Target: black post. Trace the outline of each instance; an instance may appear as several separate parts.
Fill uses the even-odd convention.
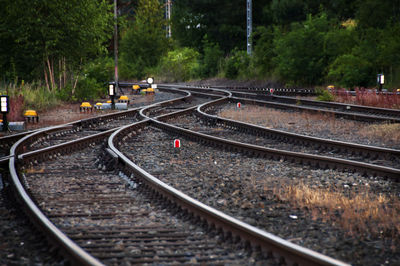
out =
[[[115,108],[115,104],[114,95],[110,96],[111,98],[111,109],[114,110]]]
[[[8,131],[9,127],[8,128],[7,114],[5,113],[3,113],[3,128],[2,128],[4,132]]]

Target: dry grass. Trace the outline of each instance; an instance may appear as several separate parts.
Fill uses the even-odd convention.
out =
[[[260,125],[270,128],[275,128],[282,129],[293,132],[305,134],[304,131],[314,134],[323,133],[332,135],[332,138],[343,139],[347,134],[350,138],[356,133],[360,137],[364,138],[372,142],[378,141],[389,146],[400,141],[400,124],[374,124],[372,125],[355,121],[338,119],[331,115],[320,113],[296,112],[288,112],[251,105],[243,107],[239,109],[233,105],[226,108],[218,114],[223,117]]]
[[[373,193],[366,187],[364,191],[357,192],[353,191],[349,192],[347,188],[339,189],[313,188],[301,183],[297,185],[283,185],[273,191],[275,195],[284,201],[288,201],[295,207],[306,209],[310,211],[314,220],[321,219],[338,225],[344,229],[349,235],[363,236],[369,238],[370,236],[379,237],[388,237],[399,240],[400,232],[400,200],[395,195],[391,196],[377,195]]]
[[[362,89],[355,88],[355,96],[348,94],[346,90],[342,89],[337,89],[333,91],[334,97],[335,95],[335,100],[339,102],[346,103],[376,107],[398,109],[400,109],[400,95],[392,94],[383,94],[375,91],[371,91]]]

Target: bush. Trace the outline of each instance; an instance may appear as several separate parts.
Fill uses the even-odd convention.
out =
[[[87,77],[79,80],[73,96],[72,100],[87,101],[99,98],[103,96],[105,96],[107,89],[103,84],[98,83],[96,79]]]
[[[85,66],[83,71],[86,78],[90,78],[96,80],[97,83],[106,85],[110,80],[113,80],[114,72],[114,60],[110,57],[102,57],[92,61]]]
[[[307,20],[303,23],[298,23],[292,24],[292,29],[290,32],[286,33],[282,31],[274,40],[274,51],[276,55],[273,60],[276,67],[277,74],[287,82],[291,84],[308,85],[319,84],[324,76],[326,65],[324,53],[324,37],[329,29],[329,21],[326,16],[323,14],[317,17],[309,16]]]
[[[328,79],[338,84],[343,87],[353,88],[357,86],[366,87],[371,84],[371,77],[374,77],[372,64],[367,61],[363,58],[357,57],[351,54],[347,54],[338,57],[331,65],[329,68]]]
[[[173,82],[180,81],[186,81],[195,78],[199,76],[199,54],[195,49],[184,47],[186,48],[179,48],[175,50],[168,52],[166,56],[161,59],[161,62],[156,71],[159,76],[163,76],[168,80]]]
[[[247,53],[246,51],[243,51],[235,49],[232,55],[226,59],[224,65],[224,69],[225,77],[229,79],[234,79],[244,77],[248,77],[250,73],[249,70],[250,62],[250,58]]]
[[[317,96],[317,100],[322,101],[326,101],[330,102],[335,100],[335,98],[333,94],[329,91],[326,89],[318,89],[317,87],[316,92]]]
[[[200,72],[202,77],[212,77],[217,75],[219,68],[220,63],[223,56],[223,53],[218,44],[213,43],[208,41],[206,36],[203,41],[203,56],[200,68]]]

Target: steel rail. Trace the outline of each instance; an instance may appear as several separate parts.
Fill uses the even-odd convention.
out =
[[[353,143],[334,140],[298,134],[280,130],[267,128],[265,127],[248,123],[225,118],[219,116],[206,113],[207,109],[213,106],[227,103],[229,99],[221,99],[220,101],[216,101],[212,103],[206,103],[198,107],[197,111],[201,118],[204,119],[213,124],[222,125],[226,127],[230,127],[245,131],[247,131],[256,135],[273,136],[277,136],[284,141],[290,140],[305,145],[315,145],[349,151],[354,151],[360,154],[372,157],[375,156],[387,157],[394,156],[400,156],[400,150],[367,145]]]
[[[143,180],[147,186],[157,193],[161,195],[167,200],[179,205],[183,210],[187,211],[200,220],[207,223],[210,228],[214,228],[221,229],[225,235],[230,235],[234,237],[239,237],[242,241],[251,243],[252,247],[259,247],[265,252],[270,252],[276,255],[283,257],[287,263],[291,263],[299,265],[347,265],[347,264],[311,250],[297,245],[229,216],[194,199],[166,184],[142,169],[135,164],[121,152],[117,148],[125,139],[138,131],[143,127],[147,125],[153,125],[157,126],[158,123],[163,123],[158,121],[154,118],[149,118],[144,121],[123,127],[113,133],[108,140],[108,146],[119,158],[124,165],[126,171]],[[184,113],[188,111],[192,111],[197,107],[192,107],[185,110],[179,111],[174,113]]]
[[[121,117],[131,115],[139,110],[144,107],[137,107],[128,110],[107,114],[102,115],[90,118],[82,119],[74,121],[64,124],[65,128],[61,129],[55,129],[55,127],[50,127],[38,129],[0,137],[0,148],[5,147],[10,147],[20,139],[28,135],[31,135],[36,132],[40,131],[47,132],[44,134],[48,134],[52,131],[46,131],[43,129],[53,129],[53,131],[60,130],[66,130],[67,125],[74,127],[83,127],[91,125],[95,125],[95,124],[112,120]],[[187,93],[181,90],[175,89],[168,87],[160,88],[160,90],[179,94],[183,94],[187,95]],[[4,160],[8,160],[4,157],[0,159],[0,166]],[[34,139],[30,138],[31,141],[35,141]],[[42,136],[35,135],[39,138]]]
[[[292,104],[280,103],[275,102],[252,99],[247,98],[231,97],[232,101],[239,101],[255,105],[260,105],[273,108],[280,109],[292,109],[298,111],[303,111],[317,113],[324,113],[332,115],[336,117],[342,117],[348,119],[360,121],[373,122],[381,122],[400,123],[400,118],[376,116],[364,114],[339,111],[323,109],[315,108]]]
[[[204,88],[200,87],[176,85],[162,85],[162,87],[170,87],[181,88],[187,90],[196,90],[223,91],[231,93],[230,98],[234,99],[232,100],[254,102],[252,103],[280,109],[293,109],[297,111],[320,112],[334,115],[337,117],[341,117],[354,120],[372,122],[381,122],[400,123],[400,110],[383,108],[371,107],[357,105],[338,103],[306,100],[290,97],[249,93],[243,92],[244,93],[220,89],[220,86],[212,87],[208,87]],[[310,106],[302,106],[302,103],[306,103]],[[236,97],[237,94],[247,97]],[[325,108],[332,108],[336,110],[329,110]],[[250,100],[249,97],[254,99]]]
[[[13,188],[18,200],[25,212],[34,224],[43,231],[50,241],[61,247],[62,252],[74,263],[78,265],[103,265],[102,263],[86,252],[71,240],[50,221],[37,206],[28,194],[25,189],[18,176],[15,164],[16,164],[15,157],[17,153],[17,149],[19,144],[24,142],[31,135],[27,135],[18,141],[11,147],[9,164],[10,176]],[[32,134],[39,134],[42,132],[39,131]]]
[[[36,131],[19,139],[11,148],[9,158],[8,156],[11,186],[18,202],[36,227],[40,229],[50,241],[59,247],[61,251],[73,264],[80,265],[104,265],[81,248],[56,227],[42,212],[32,199],[26,189],[26,184],[22,178],[17,174],[17,165],[34,163],[39,160],[47,160],[62,154],[70,153],[74,150],[78,150],[86,146],[103,141],[108,136],[119,128],[112,129],[89,136],[67,142],[38,150],[24,153],[24,145],[32,143],[32,139],[37,139],[50,132],[62,130],[71,127],[72,124],[76,123],[78,124],[93,123],[95,118],[91,119],[81,120],[63,125],[57,126]],[[191,93],[179,91],[181,93],[186,95],[177,99],[181,100],[191,97]],[[104,115],[104,119],[114,118],[114,114]],[[133,111],[137,113],[137,109],[118,113],[126,114]],[[161,101],[161,104],[168,102],[172,100]],[[175,98],[171,101],[177,101]]]
[[[344,159],[310,154],[305,153],[288,151],[264,147],[256,145],[238,142],[216,137],[182,128],[157,121],[154,119],[157,126],[165,130],[174,132],[178,134],[185,135],[190,138],[193,138],[218,147],[225,147],[229,149],[239,150],[251,155],[262,156],[271,159],[282,159],[280,158],[305,165],[310,165],[314,167],[326,169],[326,168],[357,172],[363,175],[380,176],[387,178],[391,178],[397,181],[400,181],[400,169],[367,163]],[[199,108],[206,105],[213,105],[218,104],[222,101],[232,100],[232,98],[228,96],[203,104],[198,107]],[[378,148],[375,150],[380,150],[380,154],[384,153],[388,151],[398,155],[398,150],[387,150]],[[145,113],[146,107],[139,112],[143,119],[149,118]],[[368,148],[361,145],[354,144],[353,147],[363,148],[363,151],[368,150]],[[174,113],[174,117],[180,115],[179,111]],[[161,116],[162,119],[169,119],[169,116]],[[183,111],[187,113],[193,110],[193,108]],[[258,127],[253,125],[252,130],[259,129]],[[335,144],[340,145],[337,141]],[[370,148],[368,152],[372,152]]]
[[[300,105],[320,107],[335,109],[345,111],[350,111],[363,113],[370,114],[379,114],[383,116],[398,118],[400,117],[400,110],[394,109],[375,107],[350,104],[335,102],[316,101],[314,100],[294,98],[295,97],[281,96],[261,94],[252,94],[237,92],[233,92],[233,94],[240,95],[250,95],[258,99],[263,99],[269,101],[291,104]]]

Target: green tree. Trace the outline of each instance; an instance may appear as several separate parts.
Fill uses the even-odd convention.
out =
[[[203,41],[203,56],[201,62],[201,68],[200,72],[202,77],[211,77],[215,76],[218,72],[220,63],[223,57],[223,53],[218,44],[213,43],[209,41],[208,40],[206,35]]]
[[[18,0],[12,1],[0,0],[1,9],[0,32],[0,41],[2,45],[0,50],[1,68],[5,73],[13,73],[27,80],[44,79],[49,89],[62,88],[71,82],[75,88],[80,72],[80,65],[88,59],[96,56],[106,50],[105,45],[111,36],[112,24],[111,6],[104,0],[73,0],[69,1],[57,0],[46,0],[38,1]],[[16,69],[9,69],[14,65]],[[9,79],[15,77],[5,76]]]
[[[192,48],[185,47],[183,48],[179,48],[168,52],[166,56],[163,57],[160,63],[159,70],[159,75],[165,75],[165,78],[170,80],[174,82],[179,81],[186,81],[193,78],[197,77],[199,70],[199,53]]]
[[[278,75],[286,81],[292,84],[297,84],[310,85],[320,83],[324,75],[326,64],[326,59],[324,53],[324,35],[328,32],[330,25],[326,15],[323,14],[317,17],[309,16],[307,20],[303,23],[296,23],[292,25],[292,32],[277,34],[274,40],[274,51],[276,55],[274,58],[274,62]]]
[[[357,86],[368,87],[366,86],[371,85],[371,77],[373,77],[372,65],[366,60],[362,58],[356,56],[352,54],[347,54],[340,56],[335,60],[331,66],[328,74],[328,78],[335,82],[337,82],[340,86],[348,88],[353,88]]]
[[[135,78],[142,79],[147,74],[146,69],[154,67],[158,64],[160,59],[168,50],[168,41],[166,37],[164,26],[165,26],[165,21],[163,17],[163,10],[159,0],[139,0],[135,16],[134,22],[128,25],[128,28],[123,31],[120,49],[121,61],[121,77],[126,78]]]
[[[252,59],[254,65],[256,69],[257,75],[262,78],[269,77],[272,73],[274,69],[273,61],[271,60],[275,57],[274,48],[274,32],[273,28],[258,27],[255,32],[253,36],[254,43],[254,53]]]

